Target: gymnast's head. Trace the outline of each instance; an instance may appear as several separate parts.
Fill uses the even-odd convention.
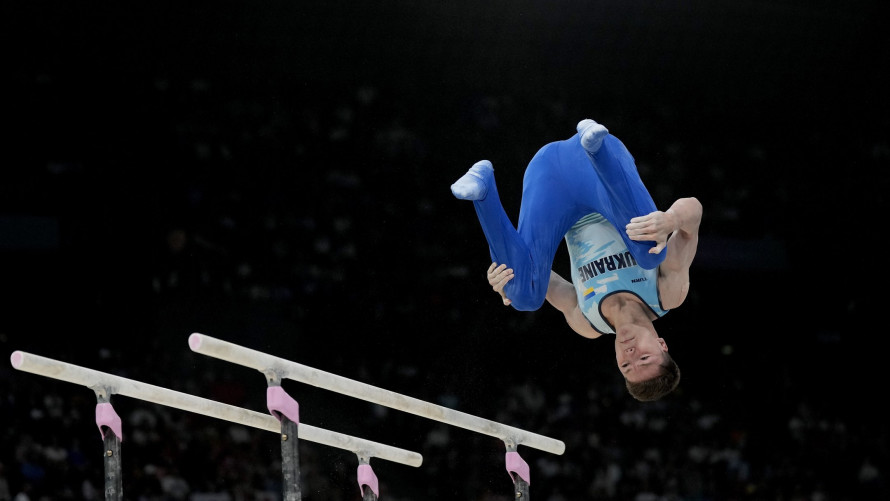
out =
[[[625,379],[626,388],[636,400],[645,402],[657,400],[671,392],[678,386],[680,379],[680,369],[668,352],[668,348],[664,339],[659,337],[650,322],[649,326],[631,324],[623,326],[617,330],[615,340],[616,360],[618,367]]]

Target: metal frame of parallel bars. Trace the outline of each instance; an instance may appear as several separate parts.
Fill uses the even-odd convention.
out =
[[[123,497],[121,466],[122,421],[111,404],[111,396],[117,394],[280,434],[282,457],[283,499],[287,501],[299,501],[301,497],[298,446],[298,438],[353,452],[358,458],[357,478],[362,501],[376,501],[379,496],[378,480],[370,465],[370,459],[374,457],[416,467],[422,464],[422,456],[417,453],[340,433],[299,423],[298,404],[282,390],[278,379],[270,379],[267,391],[267,405],[270,415],[195,396],[21,351],[14,351],[11,356],[12,366],[16,369],[84,386],[94,391],[97,397],[96,420],[104,445],[105,499],[119,501]]]
[[[507,470],[514,484],[515,500],[529,500],[530,469],[528,465],[519,455],[518,446],[523,445],[551,453],[561,455],[565,450],[565,444],[561,441],[444,407],[310,367],[199,333],[192,333],[189,338],[189,346],[195,352],[254,369],[263,373],[270,385],[279,384],[282,379],[290,379],[426,418],[498,438],[504,442],[506,447],[505,461]]]

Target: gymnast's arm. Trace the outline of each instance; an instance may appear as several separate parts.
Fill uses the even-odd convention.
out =
[[[661,248],[667,247],[665,260],[658,267],[658,288],[662,304],[665,309],[676,308],[684,302],[690,286],[689,271],[697,250],[699,228],[703,211],[701,203],[693,197],[679,199],[664,213],[657,211],[645,216],[633,219],[627,226],[628,234],[632,240],[654,240],[659,244],[649,252],[660,252]]]
[[[566,320],[571,329],[584,337],[592,339],[600,337],[601,333],[597,332],[590,324],[579,307],[577,296],[574,286],[555,272],[551,270],[548,288],[546,298],[551,305],[564,314]]]

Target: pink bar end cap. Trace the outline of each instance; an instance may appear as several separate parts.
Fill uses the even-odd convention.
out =
[[[379,488],[378,479],[376,475],[369,464],[360,464],[358,467],[357,476],[360,489],[360,495],[364,496],[364,486],[368,486],[379,499]]]

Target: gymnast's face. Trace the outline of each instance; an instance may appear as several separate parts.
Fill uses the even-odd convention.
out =
[[[620,329],[616,334],[615,344],[616,360],[619,369],[627,381],[636,382],[643,381],[656,377],[661,373],[664,354],[668,349],[664,339],[658,336],[654,329],[650,329],[637,325],[630,325]]]

